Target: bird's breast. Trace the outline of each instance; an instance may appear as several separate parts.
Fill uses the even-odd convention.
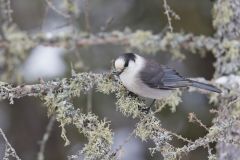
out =
[[[134,74],[124,74],[124,73],[120,75],[120,79],[125,87],[130,91],[140,96],[153,99],[160,99],[165,98],[171,94],[171,90],[164,90],[151,88],[147,86],[147,85],[142,82],[138,75]]]

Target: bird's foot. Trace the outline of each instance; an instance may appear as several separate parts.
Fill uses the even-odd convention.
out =
[[[154,99],[150,105],[150,108],[153,106],[156,101],[156,99]]]
[[[130,91],[128,91],[127,95],[131,97],[136,98],[139,96],[134,93]]]
[[[140,112],[147,114],[150,112],[150,107],[144,107],[144,108],[140,106],[138,108]]]
[[[155,98],[152,103],[151,103],[149,107],[144,107],[144,108],[139,106],[139,110],[144,113],[147,114],[149,113],[151,108],[154,104],[156,100]]]

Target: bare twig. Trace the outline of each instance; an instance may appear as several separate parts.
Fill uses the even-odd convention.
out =
[[[212,153],[212,150],[209,144],[207,145],[208,155],[208,159],[211,160],[216,160],[217,159],[215,154]]]
[[[3,156],[3,160],[9,160],[10,155],[11,156],[17,159],[17,160],[21,160],[17,154],[14,148],[12,147],[3,131],[2,130],[0,127],[0,136],[1,134],[6,144],[5,153],[4,158]]]
[[[50,8],[58,14],[64,17],[65,18],[70,18],[71,16],[63,12],[56,8],[58,7],[54,6],[54,4],[50,1],[52,0],[45,0],[45,1]]]
[[[128,142],[129,144],[129,142],[135,133],[135,130],[133,130],[129,135],[123,142],[120,146],[119,144],[119,146],[112,154],[111,152],[111,156],[116,156],[120,151],[121,153],[122,148],[123,150],[124,144],[125,146]]]
[[[163,0],[164,5],[163,3],[163,5],[165,12],[164,12],[167,17],[168,23],[169,27],[168,25],[170,32],[173,32],[172,21],[172,17],[177,20],[180,20],[180,16],[175,13],[170,7],[167,3],[167,0]]]
[[[161,110],[162,112],[162,110],[167,104],[166,100],[165,102],[163,101],[161,105],[161,107],[159,107],[152,113],[150,114],[154,114],[152,115],[159,113]]]
[[[191,143],[195,143],[194,142],[180,135],[173,132],[169,131],[165,129],[162,130],[164,130],[170,134],[183,141],[191,144]]]
[[[187,118],[189,118],[189,122],[196,122],[207,131],[209,132],[209,128],[201,122],[201,120],[197,118],[195,114],[193,113],[189,113],[189,117]]]
[[[88,91],[87,98],[87,112],[92,112],[92,100],[93,96],[92,98],[93,94],[93,90],[92,89]]]
[[[105,23],[104,26],[101,27],[101,31],[106,31],[113,21],[114,20],[114,16],[113,18],[112,16],[108,18]]]
[[[0,17],[3,16],[3,21],[6,22],[7,22],[7,24],[13,23],[12,22],[13,18],[12,17],[13,10],[11,8],[11,0],[0,0],[0,11],[1,15]]]
[[[87,32],[89,32],[90,34],[91,30],[90,19],[90,14],[89,16],[90,12],[89,0],[85,0],[84,2],[85,4],[84,11],[85,23]]]
[[[39,142],[40,144],[40,149],[38,153],[37,160],[43,160],[45,159],[44,156],[45,158],[44,154],[46,146],[46,144],[51,134],[52,129],[56,120],[56,118],[54,114],[50,119],[48,124],[46,128],[46,130],[43,136],[41,141]]]

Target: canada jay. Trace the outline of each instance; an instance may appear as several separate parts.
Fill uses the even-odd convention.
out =
[[[170,95],[172,90],[179,88],[188,87],[190,86],[218,93],[221,93],[221,90],[212,85],[203,83],[188,79],[182,76],[177,72],[175,70],[163,65],[159,64],[153,60],[147,59],[139,55],[132,53],[125,53],[117,58],[114,62],[115,72],[119,77],[124,86],[130,91],[140,96],[149,98],[154,99],[159,99],[164,98]]]

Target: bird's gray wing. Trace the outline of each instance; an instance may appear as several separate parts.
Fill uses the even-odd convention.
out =
[[[160,65],[157,63],[153,61],[148,61],[145,68],[144,68],[140,74],[140,76],[141,80],[151,88],[160,89],[170,90],[178,88],[190,86],[192,84],[191,80],[187,79],[182,76],[175,70],[165,66]]]

